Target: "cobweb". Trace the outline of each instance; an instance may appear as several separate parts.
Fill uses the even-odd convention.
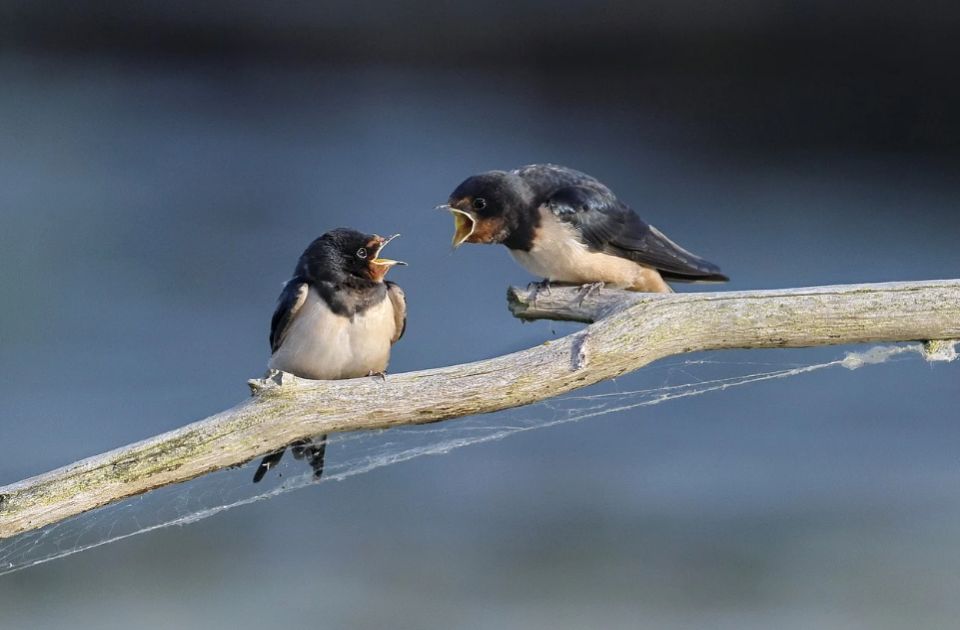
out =
[[[644,389],[564,396],[517,410],[456,420],[440,424],[331,435],[326,457],[327,466],[323,479],[317,482],[302,462],[286,463],[273,487],[251,483],[251,468],[221,471],[184,484],[167,487],[30,532],[0,542],[0,576],[162,528],[187,525],[239,506],[251,504],[308,486],[340,480],[426,455],[441,455],[468,446],[496,441],[515,435],[694,396],[831,369],[856,369],[921,354],[928,360],[952,361],[957,356],[952,342],[933,346],[914,344],[876,347],[824,363],[798,364],[718,361],[710,358],[667,361],[645,368],[645,372],[660,372],[660,386]]]

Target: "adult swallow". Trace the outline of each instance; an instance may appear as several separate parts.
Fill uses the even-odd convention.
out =
[[[406,306],[404,293],[396,283],[383,280],[393,266],[407,263],[381,257],[382,250],[396,235],[386,238],[339,227],[323,235],[312,242],[300,257],[292,279],[286,283],[280,295],[271,321],[270,342],[272,353],[268,368],[285,371],[307,379],[344,379],[383,374],[388,364],[391,347],[403,335],[406,325]],[[315,440],[300,441],[290,446],[296,459],[308,458],[317,479],[322,475],[326,440],[325,435]],[[253,478],[256,483],[281,460],[285,448],[264,457]]]
[[[454,248],[464,243],[503,243],[524,268],[550,282],[609,286],[642,292],[673,292],[666,281],[697,282],[728,281],[717,266],[680,247],[656,228],[646,223],[605,185],[591,176],[566,167],[548,164],[534,164],[511,171],[492,171],[469,177],[456,188],[442,207],[453,213],[455,223]]]

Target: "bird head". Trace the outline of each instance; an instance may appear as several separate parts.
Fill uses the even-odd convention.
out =
[[[301,263],[308,267],[312,277],[336,276],[342,274],[376,282],[382,282],[387,273],[393,266],[406,265],[405,262],[382,257],[382,252],[386,245],[400,234],[384,237],[374,234],[366,234],[347,228],[339,228],[326,233],[314,242],[305,254]]]
[[[388,243],[399,236],[401,234],[395,234],[388,237],[382,237],[378,235],[372,235],[365,247],[357,251],[358,258],[364,248],[367,253],[365,273],[373,280],[377,282],[382,282],[388,271],[394,266],[398,265],[405,266],[407,263],[397,260],[382,257],[381,253]]]
[[[516,218],[526,203],[526,186],[518,176],[504,171],[493,171],[472,176],[463,181],[451,194],[447,203],[441,205],[437,208],[447,210],[453,215],[455,230],[452,241],[454,249],[465,243],[475,243],[486,244],[503,242],[515,226]]]

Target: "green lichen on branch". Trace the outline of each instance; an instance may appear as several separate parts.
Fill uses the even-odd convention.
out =
[[[0,489],[0,539],[36,528],[166,485],[182,482],[212,471],[233,467],[298,440],[318,434],[428,423],[529,404],[641,368],[654,360],[686,352],[740,348],[790,347],[960,338],[960,280],[761,291],[650,295],[604,289],[585,297],[577,287],[558,287],[536,294],[513,287],[509,294],[510,309],[520,317],[596,322],[583,331],[516,353],[468,364],[387,376],[384,380],[309,381],[278,372],[250,382],[252,397],[233,408],[196,423]],[[957,357],[954,343],[930,341],[927,357]]]
[[[924,357],[928,362],[952,362],[958,358],[957,346],[960,344],[960,340],[929,340],[924,343],[923,351]]]

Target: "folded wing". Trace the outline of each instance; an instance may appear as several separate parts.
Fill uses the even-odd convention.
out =
[[[600,251],[621,257],[659,270],[664,278],[681,281],[727,281],[727,277],[721,273],[719,267],[679,246],[654,227],[647,224],[630,208],[622,203],[604,185],[594,186],[587,182],[586,185],[563,187],[552,193],[546,203],[547,207],[559,218],[575,227],[586,245],[593,251]]]
[[[309,286],[303,278],[295,277],[286,283],[278,299],[275,311],[271,321],[270,341],[271,351],[276,352],[282,344],[290,325],[305,302],[309,291]]]
[[[394,317],[396,333],[391,340],[391,344],[396,343],[403,335],[405,331],[407,319],[406,314],[406,306],[405,295],[402,289],[395,283],[388,281],[386,282],[388,295],[394,310]]]

